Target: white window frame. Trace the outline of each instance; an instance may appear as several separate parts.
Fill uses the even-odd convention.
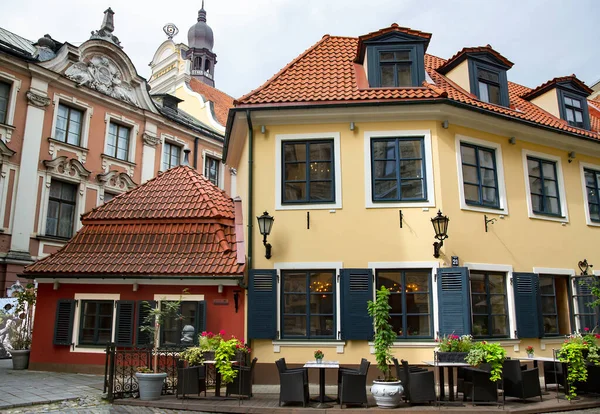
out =
[[[207,163],[207,157],[215,159],[219,162],[218,179],[218,188],[223,189],[224,187],[224,175],[225,167],[224,163],[222,159],[222,154],[217,152],[205,149],[202,152],[203,165],[202,170],[202,175],[204,175],[206,169]]]
[[[364,154],[365,188],[365,206],[366,208],[431,207],[435,207],[435,193],[432,155],[431,130],[391,130],[389,131],[365,131],[364,136]],[[372,165],[371,142],[373,138],[401,138],[404,137],[410,137],[423,138],[424,146],[423,160],[425,164],[425,183],[427,195],[427,200],[412,202],[408,201],[392,202],[380,201],[374,202],[372,199]]]
[[[92,353],[101,354],[105,353],[105,348],[99,347],[79,346],[79,333],[81,321],[81,308],[83,300],[111,300],[115,302],[120,300],[120,294],[100,293],[75,293],[74,298],[76,301],[73,323],[72,342],[74,346],[70,348],[70,352],[77,353]],[[116,325],[116,307],[113,305],[113,316],[112,327],[111,342],[114,342]]]
[[[584,169],[589,169],[594,170],[600,172],[600,165],[583,162],[579,162],[582,187],[583,194],[584,200],[584,208],[587,226],[600,227],[600,222],[596,222],[592,221],[590,216],[589,207],[588,197],[586,183]]]
[[[341,159],[340,136],[340,132],[323,132],[321,133],[289,134],[277,134],[275,138],[275,210],[295,210],[342,209],[342,178]],[[319,204],[317,203],[302,203],[290,205],[282,203],[282,155],[282,146],[283,142],[291,141],[320,140],[318,139],[329,140],[333,139],[334,149],[334,168],[335,202]]]
[[[455,146],[457,165],[458,185],[460,205],[461,210],[465,210],[488,213],[495,214],[508,215],[508,202],[506,194],[506,188],[503,164],[502,148],[500,144],[493,142],[458,134],[455,134]],[[498,183],[499,209],[480,206],[470,205],[466,202],[464,191],[464,179],[462,169],[461,142],[487,148],[494,150],[496,159],[496,171]]]
[[[103,155],[110,157],[110,162],[118,165],[119,162],[128,163],[135,163],[135,159],[136,143],[139,132],[139,124],[132,120],[125,117],[125,116],[109,113],[107,112],[105,116],[105,135],[103,151]],[[128,156],[127,160],[122,160],[108,154],[107,147],[110,125],[111,122],[123,125],[130,128],[129,145]],[[126,164],[124,167],[127,168]]]
[[[277,273],[276,291],[277,293],[277,307],[276,316],[277,330],[280,331],[281,317],[281,289],[282,279],[281,270],[311,270],[315,269],[322,270],[334,270],[335,291],[336,303],[335,302],[336,314],[336,333],[341,331],[341,298],[340,281],[337,277],[343,268],[343,262],[276,262],[273,267]],[[273,340],[274,352],[280,352],[281,346],[320,346],[323,342],[337,347],[336,353],[344,353],[345,341],[340,341],[336,339],[332,340],[323,340],[319,341],[307,340]]]
[[[517,327],[515,302],[514,289],[511,289],[513,281],[513,265],[478,263],[464,263],[464,266],[468,268],[469,272],[473,271],[491,272],[506,273],[506,284],[507,306],[509,325],[509,339],[517,340],[516,333]],[[493,338],[494,341],[504,342],[507,338]],[[472,307],[472,301],[469,297],[469,306]],[[518,349],[514,348],[516,352]],[[470,282],[470,276],[469,278],[469,284]]]
[[[197,302],[205,300],[205,295],[199,294],[186,294],[185,296],[182,294],[154,294],[154,300],[157,304],[158,307],[160,307],[162,301],[184,301]],[[155,344],[156,347],[160,346],[160,335],[159,335]],[[199,335],[201,333],[196,331],[195,335]],[[206,314],[206,307],[205,312]]]
[[[164,153],[164,145],[169,144],[174,146],[178,146],[180,149],[180,154],[179,165],[183,165],[184,157],[185,155],[184,150],[189,149],[187,143],[183,140],[175,136],[163,133],[161,135],[161,146],[160,150],[161,152],[160,167],[160,171],[166,171],[163,166],[165,160]]]
[[[65,143],[65,150],[73,152],[73,146],[88,149],[89,131],[91,118],[93,114],[93,107],[89,104],[74,97],[58,93],[55,93],[53,97],[54,112],[53,113],[52,127],[50,137],[58,142],[53,144],[56,146],[60,146]],[[68,144],[68,143],[56,140],[56,134],[55,134],[58,115],[59,106],[61,103],[83,112],[82,127],[80,141],[79,145]],[[78,153],[81,162],[85,162],[85,156],[83,156]],[[64,148],[56,148],[60,150]]]
[[[432,303],[431,316],[433,319],[433,338],[436,338],[439,331],[439,315],[438,286],[435,280],[441,262],[436,261],[428,261],[418,262],[368,262],[367,267],[372,270],[372,273],[375,278],[373,285],[373,300],[376,300],[376,270],[393,269],[405,270],[408,269],[431,270],[430,280],[431,286],[430,293],[432,296]],[[438,345],[427,339],[416,341],[404,340],[394,342],[392,347],[396,348],[413,347],[434,348]],[[371,354],[374,354],[374,342],[369,342],[370,349]]]
[[[4,81],[11,84],[8,102],[6,120],[5,124],[0,124],[0,136],[5,142],[9,143],[14,129],[14,119],[16,108],[16,104],[17,96],[22,84],[21,80],[12,74],[0,70],[0,80]]]
[[[526,198],[528,209],[528,217],[532,219],[537,219],[544,220],[567,223],[569,222],[568,210],[562,165],[560,157],[544,153],[523,149],[522,152],[522,159],[523,163],[526,194]],[[562,216],[558,217],[548,216],[534,213],[532,208],[531,193],[529,179],[527,157],[529,156],[556,163],[556,170],[561,211]]]
[[[39,221],[40,225],[38,229],[38,234],[49,237],[57,237],[46,235],[46,225],[49,201],[50,187],[52,180],[65,182],[66,183],[75,185],[77,188],[76,207],[74,213],[72,237],[68,239],[64,239],[65,243],[76,235],[75,234],[82,226],[80,217],[84,212],[86,197],[86,181],[82,179],[74,179],[61,175],[56,175],[49,173],[45,173],[45,185],[42,186],[42,208],[40,208],[40,217]]]

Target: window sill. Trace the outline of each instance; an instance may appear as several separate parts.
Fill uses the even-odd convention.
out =
[[[420,339],[422,340],[412,340],[408,339],[401,341],[395,341],[392,346],[392,348],[428,348],[433,349],[439,345],[432,340]],[[370,353],[375,354],[374,343],[375,342],[369,341],[368,344],[370,348]]]
[[[540,341],[540,348],[542,351],[546,349],[549,344],[551,348],[558,348],[564,343],[565,339],[564,335],[560,335],[556,337],[541,338]],[[558,347],[555,345],[559,345]]]
[[[272,341],[273,348],[273,352],[277,353],[281,352],[281,347],[308,347],[315,348],[313,347],[324,348],[331,348],[335,347],[338,354],[343,354],[346,345],[346,341],[330,340],[330,341],[319,339],[321,340],[305,340],[301,341],[295,340],[282,340]]]
[[[94,346],[80,346],[76,345],[75,347],[71,346],[70,348],[70,352],[75,353],[87,353],[104,354],[106,350],[105,346],[92,347]]]
[[[132,167],[135,167],[137,163],[127,160],[120,159],[112,156],[107,155],[109,154],[102,153],[101,156],[102,158],[106,158],[107,160],[126,164]]]
[[[44,235],[37,235],[35,238],[39,240],[44,241],[56,243],[61,243],[65,244],[72,238],[65,238],[52,236]]]
[[[72,144],[58,140],[52,137],[48,137],[48,141],[52,143],[70,148],[74,150],[79,151],[86,153],[88,152],[88,149],[83,147],[79,145]]]
[[[12,135],[12,134],[16,128],[14,126],[2,123],[0,123],[0,137],[3,138],[6,143],[9,143],[11,139]]]
[[[342,208],[342,202],[334,202],[332,203],[327,203],[313,204],[309,203],[287,204],[277,204],[275,209],[276,211],[285,210],[336,210]]]
[[[507,216],[508,214],[508,209],[500,207],[496,208],[497,207],[490,207],[475,205],[471,205],[461,200],[461,210],[465,210],[470,211],[486,213],[502,215]]]
[[[417,201],[367,201],[365,207],[368,208],[410,208],[414,208],[435,207],[435,202],[432,200],[419,200]]]
[[[538,214],[534,213],[530,211],[529,214],[529,218],[532,219],[540,220],[553,221],[563,223],[568,223],[569,221],[568,217],[564,216],[557,216]]]

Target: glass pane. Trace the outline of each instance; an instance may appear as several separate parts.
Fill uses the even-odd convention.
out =
[[[51,184],[50,188],[50,192],[49,196],[52,198],[60,198],[61,196],[61,182],[56,181],[52,181]]]
[[[384,178],[389,178],[396,179],[396,160],[390,161],[374,161],[374,168],[373,175],[375,179]]]
[[[332,315],[325,316],[311,316],[310,320],[311,326],[310,332],[311,336],[333,336],[334,332],[334,321]]]
[[[299,336],[306,337],[306,332],[307,328],[306,323],[306,316],[284,316],[283,321],[283,330],[285,336]]]
[[[566,108],[565,111],[566,117],[568,122],[574,122],[575,118],[573,109],[569,108]]]
[[[310,182],[310,201],[318,201],[320,200],[325,201],[330,201],[333,199],[332,192],[333,184],[330,180],[326,182]]]
[[[557,198],[547,198],[548,202],[549,211],[547,211],[551,214],[560,214],[560,210],[559,201]]]
[[[285,163],[284,178],[286,180],[306,180],[306,163],[293,163],[289,164]],[[313,167],[311,164],[311,170]]]
[[[487,102],[498,105],[501,103],[500,96],[500,89],[498,86],[494,85],[488,85],[488,93],[489,99]]]
[[[487,169],[483,168],[481,170],[482,181],[482,185],[488,186],[495,187],[496,185],[495,171],[491,169]]]
[[[80,140],[79,134],[79,130],[76,131],[68,133],[67,142],[68,143],[72,145],[79,145],[79,138]]]
[[[590,212],[590,216],[591,220],[600,221],[600,206],[597,204],[590,204],[589,206]]]
[[[123,160],[126,160],[127,158],[127,151],[124,149],[117,149],[116,158]]]
[[[462,163],[465,164],[469,164],[476,165],[476,161],[475,150],[474,148],[462,145],[461,146],[461,153]]]
[[[490,274],[488,277],[488,281],[489,291],[490,293],[499,294],[504,294],[506,293],[505,286],[505,279],[504,275],[500,275]]]
[[[499,75],[498,73],[482,69],[478,69],[478,78],[481,79],[486,80],[497,83],[499,82]]]
[[[81,332],[81,341],[85,343],[93,343],[94,339],[94,329],[82,329]]]
[[[306,161],[306,144],[296,144],[284,143],[284,157],[285,161]]]
[[[312,180],[332,179],[331,162],[313,162],[310,164],[309,177]]]
[[[111,341],[112,336],[111,334],[111,330],[101,330],[98,335],[98,339],[97,344],[105,344]]]
[[[283,277],[284,281],[284,292],[295,292],[293,293],[302,292],[306,292],[306,275],[304,272],[300,273],[288,273],[286,272]]]
[[[82,111],[80,111],[76,109],[71,109],[70,114],[70,121],[73,123],[79,124],[81,123],[82,115]]]
[[[553,278],[552,276],[540,276],[539,278],[540,292],[542,294],[547,294],[554,295],[555,293],[554,287]]]
[[[402,319],[402,316],[391,316],[389,321],[397,335],[398,336],[403,336],[404,334]]]
[[[392,52],[380,52],[380,61],[384,62],[387,61],[393,61],[394,59],[394,53]]]
[[[397,65],[398,87],[412,86],[411,68],[411,64],[402,64]]]
[[[476,167],[466,165],[462,165],[462,169],[464,182],[469,183],[478,184],[479,182],[477,171]]]
[[[485,283],[485,275],[480,273],[472,272],[470,274],[471,287],[471,291],[474,293],[484,293],[486,292]]]
[[[395,159],[395,151],[396,145],[395,141],[378,141],[373,143],[373,159]]]
[[[374,187],[373,193],[374,199],[398,199],[398,195],[397,180],[390,180],[388,181],[376,181]]]
[[[420,180],[401,180],[401,193],[403,199],[420,199],[424,197],[423,181],[419,179]]]
[[[591,171],[585,171],[585,175],[586,185],[588,186],[595,187],[595,173]]]
[[[408,315],[407,318],[407,336],[431,336],[430,319],[428,315]]]
[[[575,116],[575,121],[578,123],[583,122],[583,117],[581,112],[580,111],[576,111],[574,112]]]
[[[377,274],[377,289],[380,289],[382,285],[395,292],[401,292],[401,272],[397,271],[378,271]]]
[[[537,177],[541,177],[540,170],[540,164],[538,161],[534,160],[528,159],[527,164],[528,162],[528,173],[530,176]]]
[[[492,316],[493,330],[494,331],[488,334],[496,336],[501,336],[508,335],[508,328],[507,317],[505,316]]]
[[[393,87],[395,86],[394,81],[394,68],[393,64],[388,66],[381,66],[381,86],[384,87]]]
[[[283,312],[287,314],[306,314],[306,302],[307,298],[306,294],[289,294],[285,293],[284,296],[284,301]]]
[[[491,311],[492,314],[502,314],[502,315],[506,313],[506,297],[503,295],[491,295],[490,297]]]
[[[285,188],[284,201],[299,201],[306,200],[306,183],[286,183]]]
[[[402,308],[403,310],[402,301],[402,297],[401,286],[396,286],[395,289],[394,293],[391,294],[389,299],[389,303],[391,307],[390,313],[398,314],[402,314]]]
[[[329,293],[333,292],[333,276],[331,272],[311,272],[310,277],[310,291],[313,292],[329,292]]]
[[[543,174],[545,178],[556,179],[555,168],[555,164],[553,163],[543,163],[542,166]]]
[[[482,315],[480,316],[473,316],[473,335],[476,336],[488,336],[489,334],[488,324],[489,324],[487,315]]]
[[[480,100],[484,102],[489,102],[490,100],[488,89],[488,84],[487,84],[483,82],[479,82],[479,86]]]
[[[530,189],[531,193],[540,194],[542,194],[542,186],[541,179],[536,177],[529,177],[529,179]]]
[[[430,313],[429,302],[429,295],[425,293],[421,294],[413,293],[406,293],[406,305],[407,313],[417,313],[421,314],[426,313],[426,314]],[[410,288],[408,286],[406,291],[410,292]]]
[[[486,150],[479,149],[478,154],[479,152],[479,158],[480,166],[492,169],[494,168],[494,152],[493,152]]]
[[[310,294],[310,314],[333,314],[334,310],[334,296],[331,294]]]
[[[482,190],[483,202],[484,204],[493,205],[497,205],[498,203],[497,195],[497,191],[495,187],[483,187]]]
[[[565,104],[568,105],[573,106],[573,100],[571,98],[565,97],[564,100]]]
[[[544,185],[544,193],[545,195],[554,197],[558,197],[557,186],[557,185],[556,181],[550,180],[545,180]]]
[[[332,156],[332,145],[329,143],[314,143],[310,145],[310,161],[331,161],[333,157]]]
[[[99,327],[103,329],[111,329],[112,325],[112,315],[108,315],[110,316],[103,316],[99,317]]]
[[[61,199],[63,200],[70,201],[74,202],[76,198],[77,188],[75,185],[63,183],[59,183],[61,187]]]
[[[581,108],[581,102],[577,99],[572,99],[571,101],[571,105],[577,108]]]
[[[543,316],[544,332],[546,334],[557,334],[559,333],[558,328],[558,321],[556,317],[552,315],[550,316]]]
[[[531,197],[532,207],[533,211],[543,212],[543,200],[541,196],[535,195],[532,194]]]
[[[421,141],[405,141],[401,140],[399,143],[399,151],[401,159],[412,158],[422,158],[421,149]]]
[[[473,314],[488,314],[488,310],[487,297],[485,294],[472,294],[472,310]]]
[[[396,61],[410,60],[410,52],[408,51],[397,51],[394,53],[394,57]]]
[[[479,187],[475,185],[464,184],[464,189],[465,197],[466,201],[470,201],[478,203],[480,202],[479,193]]]
[[[555,297],[553,296],[543,296],[541,297],[542,309],[542,313],[545,314],[556,314]]]
[[[63,237],[71,237],[73,228],[73,224],[74,206],[69,204],[65,204],[63,203],[60,207],[60,216],[59,221],[58,236]]]
[[[423,174],[422,173],[422,160],[410,160],[406,161],[400,161],[400,174],[401,178],[422,178]]]

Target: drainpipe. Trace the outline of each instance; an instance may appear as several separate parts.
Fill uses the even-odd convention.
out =
[[[193,166],[197,171],[198,154],[199,142],[200,138],[196,137],[195,136],[194,145],[194,152]]]
[[[249,132],[249,139],[248,143],[249,147],[248,164],[248,225],[248,257],[247,266],[248,270],[252,270],[253,238],[253,134],[253,128],[251,118],[250,110],[246,110],[246,114]]]

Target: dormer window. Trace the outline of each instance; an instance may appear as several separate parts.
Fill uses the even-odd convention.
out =
[[[406,50],[407,51],[383,51],[379,52],[380,72],[381,87],[396,87],[413,86],[412,73],[412,61],[410,55],[410,51]]]
[[[481,101],[492,104],[504,106],[509,106],[508,85],[506,75],[506,70],[492,66],[474,59],[469,59],[469,74],[471,86],[471,92],[475,94]]]
[[[584,119],[585,115],[583,107],[584,107],[583,100],[582,98],[579,98],[563,93],[563,101],[562,110],[564,114],[564,119],[572,126],[580,128],[585,128],[585,124]]]
[[[477,74],[478,80],[479,96],[482,101],[494,104],[501,104],[500,93],[500,77],[498,73],[483,69],[479,69]]]

